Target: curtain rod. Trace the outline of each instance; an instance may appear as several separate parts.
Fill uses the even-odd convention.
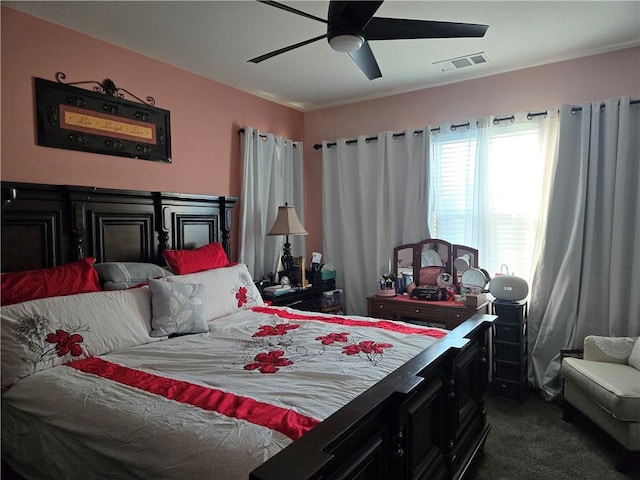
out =
[[[493,123],[496,125],[503,121],[515,121],[515,115],[511,115],[506,117],[498,117],[494,118]],[[527,119],[530,120],[538,116],[547,115],[548,111],[534,112],[527,113]],[[469,121],[467,123],[451,125],[450,129],[454,132],[457,128],[464,127],[470,128]],[[405,136],[405,132],[399,132],[392,135],[393,139]],[[345,142],[347,145],[357,143],[357,139],[350,139]],[[371,137],[366,137],[365,142],[377,140],[377,136],[373,136]],[[413,130],[413,136],[424,133],[424,130]],[[322,144],[313,144],[313,149],[318,150],[322,148]],[[575,107],[570,111],[574,113],[582,110],[582,107]],[[331,147],[336,145],[336,141],[327,143],[327,147]],[[640,99],[638,100],[631,100],[630,104],[640,104]],[[433,132],[440,131],[440,127],[430,129]],[[600,108],[604,107],[604,103],[602,103]]]
[[[571,109],[571,113],[575,113],[583,110],[583,108],[581,107],[574,107]],[[630,103],[632,105],[636,104],[640,104],[640,99],[636,99],[638,100],[631,100]],[[600,106],[601,110],[605,108],[605,103],[601,103]]]
[[[259,136],[262,140],[266,141],[268,138],[268,136],[264,134],[259,134]],[[240,128],[238,131],[238,133],[239,135],[245,133],[245,129],[244,128]],[[295,141],[291,141],[294,148],[298,147]],[[285,146],[287,142],[285,139]],[[254,134],[255,136],[255,131]]]
[[[513,122],[516,118],[512,115],[507,117],[498,117],[493,120],[493,123],[497,125],[499,122],[509,120]],[[540,112],[527,113],[527,118],[530,120],[538,116],[547,115],[548,111],[544,111]],[[470,122],[465,122],[467,123],[455,124],[450,126],[451,131],[454,131],[459,128],[463,127],[470,128]],[[392,133],[392,138],[400,138],[405,136],[405,132]],[[345,142],[347,145],[357,143],[358,139],[350,139]],[[425,132],[421,129],[419,130],[414,130],[413,133],[414,137]],[[377,140],[377,136],[373,136],[371,137],[366,137],[365,142]],[[322,148],[322,144],[314,144],[313,148],[317,150]],[[441,130],[439,126],[429,130],[432,132],[436,132]],[[335,146],[337,142],[327,143],[327,147]]]

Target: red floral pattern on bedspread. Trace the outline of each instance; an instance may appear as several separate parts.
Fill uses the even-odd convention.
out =
[[[392,343],[381,341],[377,341],[366,334],[366,330],[330,332],[320,335],[316,334],[309,338],[301,328],[301,324],[278,322],[279,318],[311,321],[310,325],[338,324],[356,327],[372,327],[376,330],[385,330],[403,334],[414,334],[438,337],[445,334],[439,330],[399,325],[392,322],[359,320],[346,317],[318,316],[278,309],[256,307],[251,310],[274,317],[273,323],[260,325],[255,333],[251,336],[252,340],[242,341],[237,349],[246,351],[245,361],[241,365],[244,370],[272,374],[292,365],[312,361],[319,361],[331,363],[347,361],[346,357],[364,360],[374,367],[384,360],[385,353],[394,347]],[[319,343],[319,348],[313,345],[311,338]]]
[[[299,325],[295,324],[278,324],[274,326],[268,325],[263,325],[259,327],[259,331],[252,335],[254,337],[271,336],[279,336],[284,335],[290,330],[299,328]]]
[[[244,370],[253,370],[258,369],[262,373],[275,373],[280,369],[277,367],[292,365],[294,362],[283,356],[284,352],[280,350],[257,354],[255,361],[244,366]]]
[[[366,359],[376,364],[384,353],[383,349],[393,347],[393,345],[389,343],[378,343],[371,341],[363,341],[356,344],[352,344],[343,348],[343,353],[350,355],[364,355]]]
[[[344,332],[340,333],[331,333],[327,335],[318,337],[315,339],[319,341],[324,345],[330,345],[336,342],[344,343],[348,341],[348,337],[349,333]]]

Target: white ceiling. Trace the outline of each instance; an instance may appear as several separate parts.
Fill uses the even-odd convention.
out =
[[[578,57],[601,53],[640,44],[640,1],[413,1],[387,0],[377,12],[375,16],[488,24],[489,28],[484,38],[458,39],[375,41],[370,43],[384,77],[369,82],[347,54],[334,52],[324,39],[257,64],[246,62],[251,58],[326,33],[326,24],[253,1],[78,1],[1,2],[11,7],[259,96],[304,111],[390,95]],[[490,62],[447,72],[439,71],[433,64],[439,61],[484,51]],[[328,1],[283,1],[287,5],[322,18],[327,18]]]

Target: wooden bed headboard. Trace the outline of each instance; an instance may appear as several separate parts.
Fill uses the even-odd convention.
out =
[[[107,189],[90,187],[1,182],[2,205],[1,226],[1,272],[7,272],[52,267],[87,257],[95,257],[98,262],[116,261],[149,262],[165,265],[161,254],[164,249],[191,249],[213,242],[220,242],[230,258],[230,233],[232,229],[232,209],[238,199],[234,197]]]

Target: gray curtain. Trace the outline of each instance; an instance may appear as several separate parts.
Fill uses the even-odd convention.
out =
[[[426,186],[427,154],[429,142],[429,134],[414,134],[412,130],[407,130],[402,137],[387,131],[378,135],[377,140],[369,141],[360,136],[355,143],[347,143],[346,139],[337,140],[335,146],[329,147],[325,141],[323,145],[323,261],[335,265],[338,286],[344,288],[347,314],[366,315],[366,297],[376,294],[377,281],[382,273],[388,273],[392,263],[394,247],[427,238],[427,205]]]
[[[264,133],[245,125],[241,146],[241,153],[243,160],[243,174],[240,207],[240,236],[239,261],[246,264],[253,278],[257,280],[271,272],[276,273],[285,238],[281,236],[266,236],[276,219],[278,207],[287,203],[295,207],[299,219],[304,226],[303,157],[303,142],[296,142],[268,133]],[[306,236],[289,236],[292,254],[296,256],[305,256],[306,248]]]
[[[531,355],[530,381],[550,399],[559,393],[560,350],[564,348],[581,348],[585,335],[626,336],[640,336],[640,105],[625,97],[601,102],[585,103],[580,110],[569,106],[561,106],[557,164],[551,193],[544,246],[535,272],[530,303],[529,330],[529,344]]]

